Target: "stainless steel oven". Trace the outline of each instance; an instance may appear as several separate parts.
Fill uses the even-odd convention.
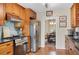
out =
[[[15,38],[14,50],[14,54],[17,55],[25,55],[27,52],[28,47],[27,46],[27,38],[23,37],[25,38],[16,38],[18,39]]]

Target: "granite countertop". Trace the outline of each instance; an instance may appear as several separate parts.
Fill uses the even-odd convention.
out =
[[[79,40],[78,39],[74,39],[74,38],[75,37],[66,35],[66,37],[76,42],[79,42]]]
[[[7,42],[16,40],[16,39],[25,37],[27,36],[15,36],[11,37],[1,38],[4,40],[0,41],[0,45],[2,43],[6,43]]]

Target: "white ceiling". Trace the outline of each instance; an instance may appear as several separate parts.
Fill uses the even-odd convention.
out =
[[[46,9],[51,10],[58,10],[71,8],[71,7],[73,3],[49,3],[47,4],[48,8]]]
[[[71,7],[73,3],[48,3],[47,2],[48,6],[47,10],[51,10],[50,9],[54,10],[58,10],[67,9]],[[42,11],[45,7],[45,3],[19,3],[20,5],[26,8],[30,8],[37,12],[39,11],[42,12]]]

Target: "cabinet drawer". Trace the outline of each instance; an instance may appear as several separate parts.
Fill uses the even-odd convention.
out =
[[[8,55],[6,54],[12,55],[13,53],[13,42],[8,42],[0,44],[0,55]]]
[[[5,49],[7,47],[3,45],[4,46],[0,46],[0,51]]]
[[[6,55],[6,52],[0,52],[0,55]]]
[[[13,51],[13,47],[7,47],[7,51]]]
[[[13,46],[13,42],[9,42],[5,43],[6,45],[7,46]]]
[[[2,55],[6,54],[6,46],[1,46],[0,49],[0,55]]]
[[[10,52],[6,55],[13,55],[13,52]]]
[[[13,51],[7,51],[6,55],[7,54],[8,55],[12,55],[13,53]]]

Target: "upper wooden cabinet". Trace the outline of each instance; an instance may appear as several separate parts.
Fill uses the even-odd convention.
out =
[[[0,26],[4,24],[5,16],[5,4],[0,3]]]
[[[14,3],[7,3],[6,6],[6,12],[11,14],[14,15],[19,16],[19,5]]]
[[[7,3],[6,6],[6,12],[12,14],[12,15],[16,15],[19,16],[19,9],[17,4],[9,3]]]
[[[8,3],[4,6],[6,6],[6,12],[12,14],[13,14],[13,4],[12,3]]]
[[[13,14],[17,16],[20,16],[20,12],[19,5],[15,3],[13,5]]]
[[[29,8],[26,8],[26,12],[28,13],[25,14],[28,14],[30,18],[35,19],[36,19],[36,12]]]
[[[24,31],[24,32],[26,36],[30,36],[30,22],[33,18],[35,21],[36,17],[36,13],[32,10],[28,8],[26,8],[25,11],[25,16],[24,25],[24,29],[23,27]]]
[[[71,8],[71,26],[74,27],[78,27],[79,25],[79,3],[74,3]]]
[[[32,19],[36,19],[36,12],[35,12],[31,9],[29,9],[30,15],[30,16]]]
[[[11,14],[17,16],[22,19],[25,19],[25,8],[24,8],[21,6],[15,3],[7,3],[6,6],[6,12]]]
[[[24,8],[21,6],[19,6],[20,18],[23,20],[25,20],[25,8]]]

